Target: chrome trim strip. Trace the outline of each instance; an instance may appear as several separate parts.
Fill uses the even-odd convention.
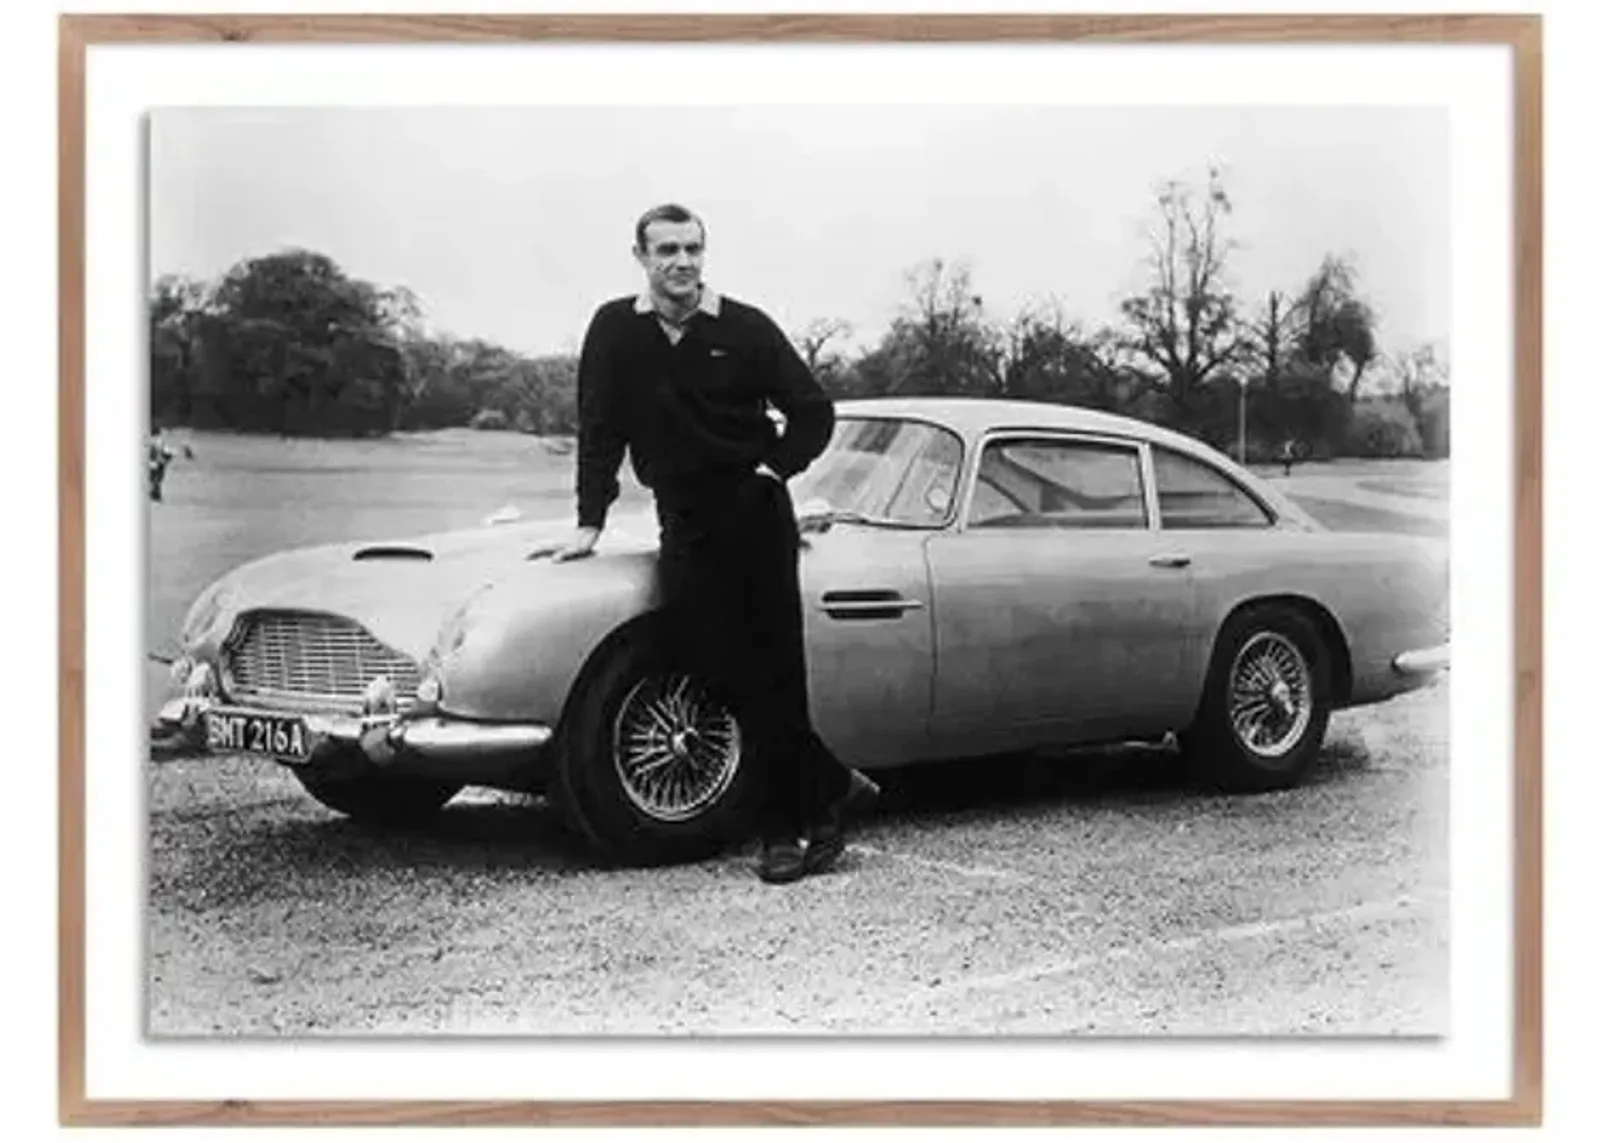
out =
[[[1449,644],[1445,644],[1432,647],[1412,650],[1396,655],[1392,662],[1393,669],[1402,674],[1425,674],[1447,669],[1449,665]]]
[[[389,739],[394,745],[432,757],[476,757],[533,750],[546,746],[553,736],[553,729],[541,724],[495,724],[473,723],[436,717],[427,717],[400,723],[390,732]]]
[[[970,515],[985,454],[991,446],[1020,441],[1038,441],[1097,445],[1125,450],[1134,454],[1141,486],[1141,501],[1145,507],[1145,521],[1139,526],[1099,529],[1106,532],[1149,534],[1158,530],[1159,513],[1154,482],[1152,444],[1145,438],[1108,431],[1067,429],[1052,427],[1030,429],[1015,427],[995,426],[982,431],[971,454],[973,461],[970,473],[965,474],[964,496],[956,518],[956,531],[971,534]],[[1157,502],[1157,515],[1151,515],[1151,502]],[[979,534],[994,534],[978,529]]]

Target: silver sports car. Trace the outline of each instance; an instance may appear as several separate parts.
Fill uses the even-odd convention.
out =
[[[1295,783],[1316,757],[1332,710],[1380,701],[1423,684],[1448,665],[1447,556],[1439,541],[1328,531],[1264,482],[1197,441],[1138,421],[1069,407],[976,400],[888,399],[842,403],[831,446],[792,486],[803,540],[802,577],[814,723],[843,760],[866,770],[1060,744],[1166,739],[1171,733],[1204,779],[1229,790],[1265,790]],[[338,812],[395,823],[435,812],[466,784],[549,792],[575,825],[616,861],[682,860],[724,843],[759,773],[742,748],[739,722],[660,639],[654,515],[614,519],[593,557],[559,564],[530,554],[571,529],[570,521],[492,523],[475,530],[386,542],[355,542],[281,553],[236,569],[203,591],[185,618],[171,697],[153,731],[167,748],[258,755],[289,767],[311,795]]]

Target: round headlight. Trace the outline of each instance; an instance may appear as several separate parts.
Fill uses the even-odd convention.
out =
[[[224,604],[224,584],[220,581],[204,591],[191,607],[182,627],[181,638],[185,644],[191,644],[204,636],[217,621],[222,612]]]
[[[439,703],[442,698],[442,682],[437,674],[426,674],[418,683],[415,694],[418,703],[431,706]]]
[[[431,666],[449,659],[461,650],[481,616],[484,605],[490,598],[493,588],[493,584],[480,587],[445,622],[439,632],[429,657]]]

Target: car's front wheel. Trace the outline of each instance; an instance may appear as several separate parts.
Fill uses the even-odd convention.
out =
[[[1220,633],[1214,651],[1198,718],[1182,739],[1185,753],[1203,777],[1219,788],[1234,791],[1262,791],[1292,786],[1302,778],[1320,752],[1331,710],[1332,674],[1329,652],[1314,623],[1301,610],[1277,604],[1254,607],[1231,618]]]
[[[367,766],[353,765],[338,772],[328,773],[313,769],[293,771],[304,789],[323,806],[362,822],[383,826],[407,826],[422,823],[434,816],[460,790],[460,786],[404,776],[385,774]]]
[[[556,760],[556,790],[565,813],[609,860],[627,864],[660,864],[695,860],[719,850],[737,835],[740,819],[755,784],[736,718],[648,632],[641,630],[625,637],[611,649],[574,698]]]

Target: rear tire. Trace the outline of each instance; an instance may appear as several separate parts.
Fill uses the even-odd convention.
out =
[[[410,777],[382,773],[364,762],[331,774],[310,770],[294,769],[294,774],[306,792],[326,807],[360,822],[389,827],[418,825],[432,819],[462,787]]]
[[[1312,620],[1296,608],[1281,604],[1261,604],[1231,617],[1217,638],[1197,720],[1179,739],[1185,755],[1200,777],[1218,789],[1240,792],[1259,792],[1290,787],[1301,781],[1320,752],[1332,706],[1332,666],[1330,653]]]
[[[712,855],[739,837],[745,811],[754,795],[755,780],[736,720],[648,629],[636,629],[611,648],[574,697],[556,754],[554,791],[565,815],[607,860],[626,865],[656,865],[694,861]]]

